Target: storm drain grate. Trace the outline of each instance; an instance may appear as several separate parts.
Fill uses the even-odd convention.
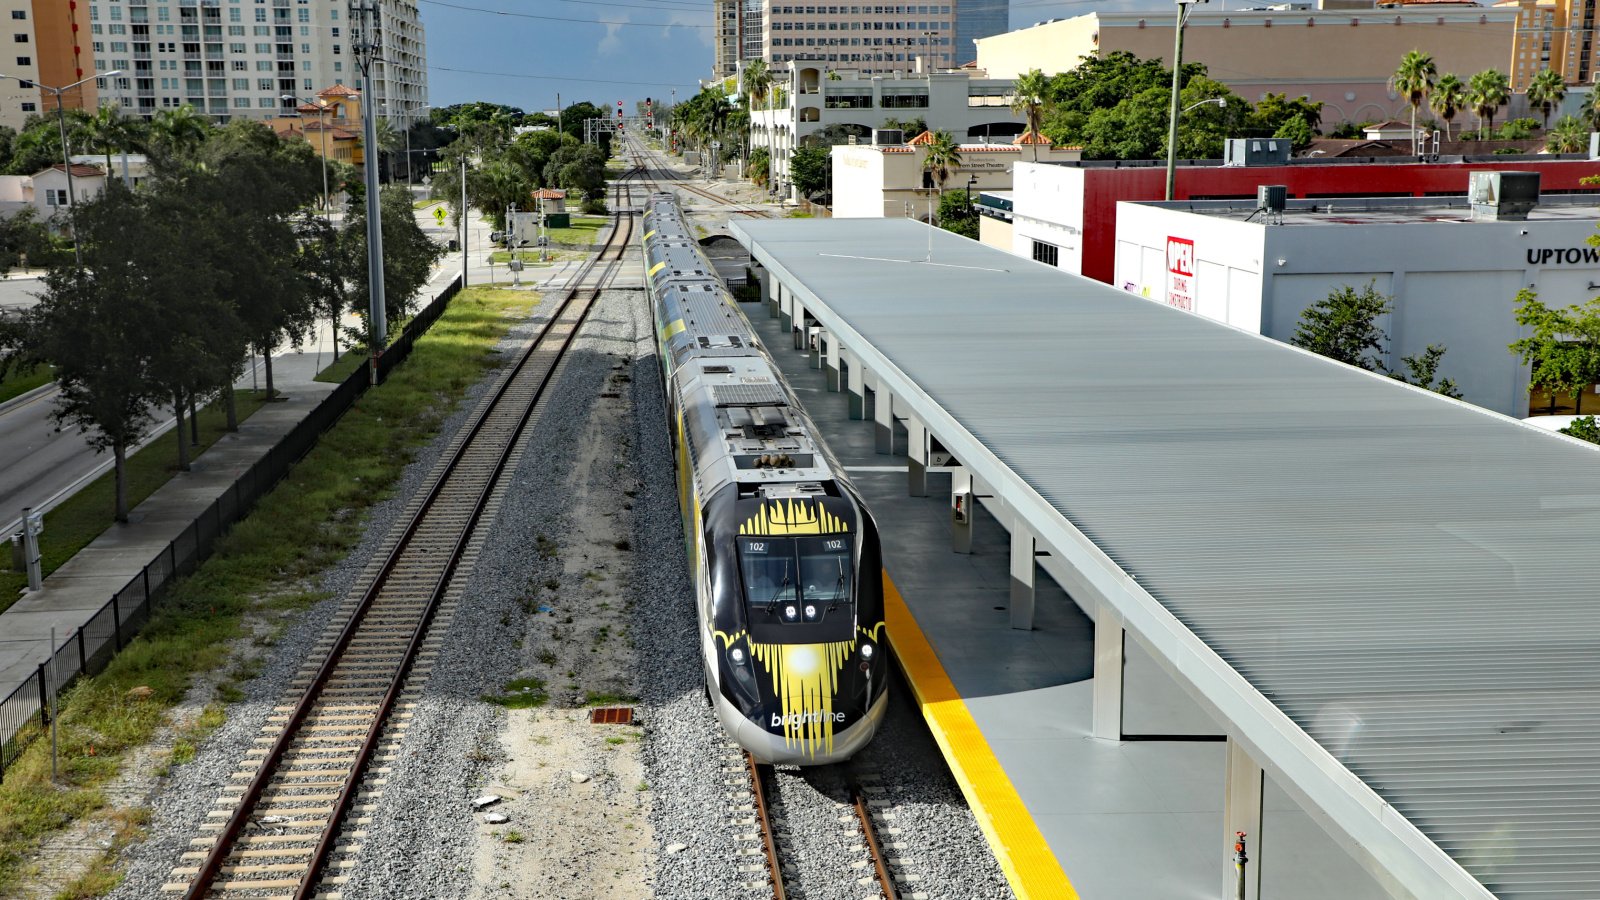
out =
[[[625,725],[632,725],[634,721],[634,709],[630,707],[599,707],[591,710],[590,720],[592,724]]]

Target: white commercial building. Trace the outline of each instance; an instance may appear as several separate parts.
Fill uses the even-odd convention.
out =
[[[996,140],[1007,143],[1024,130],[1023,119],[1009,108],[1012,80],[988,79],[964,71],[870,75],[854,71],[830,71],[825,62],[809,60],[789,63],[774,72],[778,82],[771,109],[757,108],[751,116],[751,148],[766,147],[771,153],[775,184],[789,192],[788,160],[795,149],[832,125],[850,129],[863,143],[874,129],[885,127],[885,122],[922,119],[928,129],[949,131],[960,142]]]
[[[89,39],[96,72],[120,71],[121,75],[99,79],[100,102],[118,104],[125,113],[148,117],[160,110],[188,105],[220,122],[236,117],[266,119],[291,111],[314,90],[338,82],[363,87],[356,55],[351,50],[353,20],[348,0],[305,0],[223,4],[140,0],[89,0]],[[375,65],[374,80],[378,111],[407,126],[427,100],[425,40],[415,0],[385,0],[381,5],[380,41],[383,61]]]
[[[1392,298],[1392,311],[1378,322],[1390,338],[1381,362],[1403,372],[1402,358],[1419,354],[1432,344],[1447,347],[1438,374],[1455,380],[1466,401],[1515,417],[1529,415],[1529,367],[1507,349],[1523,333],[1512,313],[1519,290],[1533,288],[1545,304],[1559,308],[1593,299],[1600,279],[1600,253],[1585,242],[1595,232],[1593,199],[1544,197],[1526,220],[1474,219],[1465,198],[1392,198],[1291,201],[1277,225],[1252,202],[1225,201],[1118,203],[1114,285],[1132,293],[1281,341],[1290,341],[1303,312],[1341,287],[1363,288],[1370,284]]]
[[[942,194],[951,191],[966,191],[976,204],[979,192],[1011,189],[1013,168],[1019,160],[1030,160],[1036,155],[1042,161],[1079,159],[1081,150],[1029,144],[963,144],[959,146],[960,161],[948,169],[945,181],[941,186],[926,165],[929,136],[926,132],[907,143],[842,145],[832,148],[833,218],[907,217],[930,221]]]

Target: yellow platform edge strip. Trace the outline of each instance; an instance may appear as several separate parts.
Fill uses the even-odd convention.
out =
[[[889,642],[904,671],[915,698],[1005,876],[1019,900],[1078,900],[1079,896],[1024,805],[890,577],[887,571],[882,575]]]

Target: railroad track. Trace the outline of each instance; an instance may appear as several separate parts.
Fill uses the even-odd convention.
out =
[[[765,857],[774,900],[788,900],[784,860],[787,846],[775,826],[767,791],[767,784],[772,774],[772,768],[758,763],[746,752],[743,757],[751,788],[752,805],[762,852]],[[900,900],[900,892],[879,836],[865,788],[857,781],[852,781],[849,788],[855,828],[859,830],[860,848],[865,857],[867,876],[859,879],[863,885],[874,885],[881,900]]]
[[[730,208],[729,213],[755,218],[770,218],[772,213],[764,210],[750,208],[749,204],[743,204],[717,194],[709,190],[693,184],[689,179],[662,167],[651,167],[647,162],[643,162],[643,151],[636,151],[636,157],[645,168],[647,177],[653,181],[671,185]]]
[[[447,450],[388,541],[346,604],[344,627],[318,645],[326,654],[305,666],[274,713],[201,830],[184,857],[162,889],[195,900],[206,897],[334,898],[359,853],[368,803],[380,795],[389,762],[408,723],[418,690],[430,671],[437,644],[470,573],[482,540],[476,525],[494,520],[501,473],[513,469],[526,442],[519,438],[533,420],[592,307],[621,264],[633,231],[632,182],[644,173],[638,164],[616,181],[613,226],[603,249],[568,281],[554,313]]]

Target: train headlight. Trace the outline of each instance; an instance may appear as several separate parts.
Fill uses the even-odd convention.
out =
[[[873,645],[869,643],[863,643],[860,648],[860,654],[864,660],[868,660],[872,659],[875,651]]]
[[[733,662],[738,665],[743,665],[745,658],[745,652],[740,648],[735,648],[731,650],[730,656]]]

